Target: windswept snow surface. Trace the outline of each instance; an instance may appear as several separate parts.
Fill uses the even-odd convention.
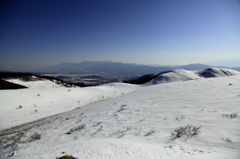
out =
[[[26,82],[16,79],[8,80],[8,81],[19,84],[29,87],[29,89],[9,90],[0,90],[0,130],[9,128],[30,122],[32,122],[49,116],[54,115],[74,109],[92,103],[111,98],[136,90],[140,86],[121,83],[115,83],[102,85],[100,86],[79,88],[81,87],[68,88],[58,85],[53,82],[47,80],[39,81],[32,81]],[[19,108],[20,105],[23,108]]]
[[[82,101],[92,95],[93,91],[104,93],[105,89],[109,90],[109,94],[113,94],[116,85],[121,88],[135,90],[126,94],[84,106],[40,121],[1,133],[11,133],[5,137],[0,137],[1,142],[4,138],[16,135],[17,131],[25,132],[26,136],[22,137],[21,142],[8,146],[4,144],[0,148],[0,158],[7,159],[44,158],[48,159],[62,156],[68,154],[80,159],[86,158],[113,159],[141,159],[145,158],[182,159],[240,159],[240,119],[238,115],[240,111],[240,75],[215,78],[201,78],[193,80],[167,83],[157,85],[137,87],[130,85],[116,84],[90,88],[88,94],[82,94]],[[60,88],[55,91],[51,89],[31,89],[27,90],[1,91],[1,118],[6,120],[6,116],[12,116],[19,113],[18,120],[25,120],[25,114],[29,115],[35,108],[28,112],[24,112],[25,104],[22,109],[14,109],[21,103],[30,98],[29,106],[34,106],[34,103],[42,96],[42,101],[46,101],[38,106],[45,107],[44,111],[55,111],[64,107],[76,107],[79,96],[84,90],[80,91],[73,89],[69,92],[65,89]],[[170,135],[175,129],[189,124],[196,126],[201,126],[200,133],[192,136],[184,136],[177,138]],[[32,141],[27,139],[36,132],[41,134],[41,139]],[[62,101],[57,104],[53,104],[54,110],[50,108],[50,101],[57,96],[59,97],[53,102]],[[40,97],[35,96],[41,90]],[[11,100],[4,100],[10,96]],[[76,129],[81,125],[83,129]],[[235,113],[235,117],[230,115]],[[63,93],[56,94],[58,91]]]
[[[233,70],[229,69],[211,68],[205,68],[207,69],[203,69],[195,71],[189,71],[181,69],[177,69],[161,72],[155,76],[158,76],[146,84],[143,85],[150,85],[164,83],[174,82],[192,80],[197,79],[202,77],[206,78],[213,77],[232,76],[233,75],[240,75],[240,72]]]

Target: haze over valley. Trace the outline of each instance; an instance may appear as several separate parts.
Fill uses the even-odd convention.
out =
[[[134,79],[147,74],[156,74],[162,71],[165,71],[173,69],[197,70],[211,67],[215,67],[210,65],[198,64],[193,64],[178,66],[171,65],[165,66],[153,66],[136,64],[105,61],[100,62],[98,61],[86,61],[79,63],[65,63],[58,65],[46,67],[39,69],[31,71],[38,74],[49,76],[52,76],[65,81],[75,83],[82,83],[96,85],[108,83],[113,82],[119,82]],[[235,67],[231,69],[240,71],[240,67]],[[222,68],[230,68],[225,66],[219,66]]]

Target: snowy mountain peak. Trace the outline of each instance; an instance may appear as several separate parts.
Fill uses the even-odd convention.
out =
[[[195,71],[190,71],[181,69],[177,69],[160,72],[159,74],[156,74],[157,77],[153,79],[145,85],[150,85],[163,83],[174,82],[190,80],[192,80],[204,77],[204,78],[215,77],[227,76],[238,75],[240,74],[240,72],[233,70],[229,69],[213,68],[205,68],[207,69],[203,69]]]
[[[150,84],[157,84],[162,83],[175,82],[179,81],[192,80],[200,77],[198,76],[194,73],[194,72],[181,69],[176,69],[172,70],[161,72],[158,74],[156,75],[158,76],[151,81],[147,83]]]
[[[215,77],[228,76],[239,75],[240,73],[240,72],[233,70],[229,69],[215,68],[205,68],[207,69],[202,69],[195,72],[199,75],[199,76],[207,78],[211,77]]]

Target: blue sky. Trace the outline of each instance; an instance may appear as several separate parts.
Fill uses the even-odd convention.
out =
[[[75,63],[87,60],[91,61],[95,60],[99,61],[103,61],[107,60],[119,62],[147,64],[163,64],[179,65],[193,63],[200,63],[208,61],[216,61],[222,59],[235,59],[240,58],[240,0],[144,0],[70,0],[10,0],[2,0],[0,7],[0,69],[9,70],[27,71],[46,66],[54,65],[66,62],[71,62]]]

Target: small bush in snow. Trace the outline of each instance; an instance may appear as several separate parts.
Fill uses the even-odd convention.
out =
[[[186,126],[180,127],[174,130],[175,131],[170,134],[174,137],[178,137],[177,138],[181,137],[185,135],[187,136],[191,136],[196,135],[200,133],[200,128],[202,127],[198,126],[200,127],[196,127],[192,125],[188,125]]]
[[[92,126],[95,127],[99,125],[103,123],[101,122],[99,122],[94,125]]]
[[[127,109],[126,108],[127,105],[122,104],[121,108],[116,112],[120,112]]]
[[[78,159],[74,157],[69,155],[67,155],[63,156],[55,159]]]
[[[73,139],[76,140],[80,137],[77,136],[74,136]]]
[[[19,143],[21,139],[26,136],[24,131],[19,131],[18,133],[17,131],[16,137],[19,138]]]
[[[239,117],[240,116],[236,113],[232,113],[230,114],[225,114],[221,115],[227,117],[231,119]]]
[[[126,135],[127,131],[133,130],[132,129],[132,127],[126,127],[125,130],[119,130],[116,132],[109,135],[111,137],[115,135],[118,135],[118,137],[122,137]]]
[[[149,136],[157,131],[153,130],[155,129],[153,127],[151,130],[147,132],[144,136]]]
[[[86,129],[86,125],[84,124],[82,124],[76,127],[71,129],[70,132],[71,133],[77,131],[81,131]]]
[[[174,118],[176,119],[174,120],[178,120],[185,119],[185,117],[183,116],[178,117],[180,116],[178,116]]]
[[[227,138],[225,139],[223,138],[221,139],[227,142],[231,142],[233,141],[229,138]]]
[[[110,136],[118,135],[118,137],[122,137],[126,135],[126,131],[124,130],[118,130],[118,131],[109,135]]]
[[[0,144],[2,145],[7,144],[11,144],[9,145],[14,144],[21,143],[22,141],[21,142],[22,138],[26,137],[25,136],[25,132],[24,131],[20,131],[18,132],[13,135],[6,137],[1,137],[0,140]]]
[[[32,142],[33,141],[42,139],[41,138],[41,134],[40,134],[36,132],[28,138],[28,141]]]

